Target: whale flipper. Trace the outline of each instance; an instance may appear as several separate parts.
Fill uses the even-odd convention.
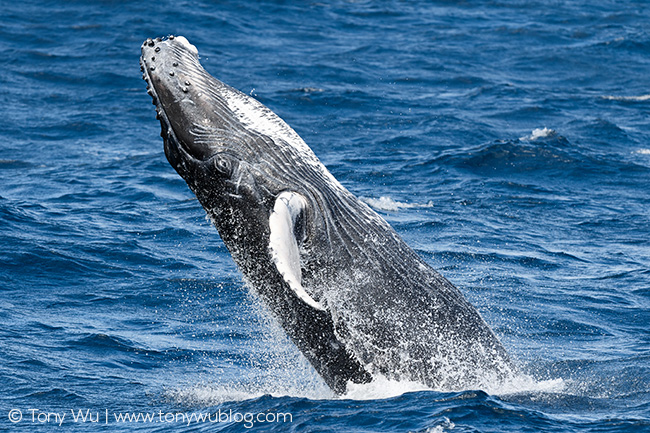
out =
[[[307,204],[306,200],[299,194],[293,192],[285,191],[277,196],[274,206],[269,217],[269,226],[270,230],[269,247],[273,262],[285,281],[297,296],[308,305],[318,310],[324,311],[323,307],[306,292],[302,285],[302,281],[299,244],[302,240],[304,230],[298,222]]]

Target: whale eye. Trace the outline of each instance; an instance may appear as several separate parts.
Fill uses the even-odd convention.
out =
[[[230,158],[223,156],[216,156],[213,161],[214,167],[218,173],[224,176],[230,177],[232,173],[233,168],[233,164]]]

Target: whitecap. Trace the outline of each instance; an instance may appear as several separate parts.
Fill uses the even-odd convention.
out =
[[[525,136],[520,138],[520,140],[532,141],[536,140],[540,138],[544,138],[552,136],[556,134],[556,131],[552,129],[544,127],[545,128],[537,128],[533,130],[530,136]]]
[[[324,92],[324,89],[320,88],[312,87],[301,87],[303,88],[299,88],[295,89],[295,91],[303,93],[320,93]]]
[[[455,428],[455,424],[446,417],[443,417],[443,424],[431,427],[424,432],[429,433],[443,433],[447,430],[452,430]]]
[[[641,102],[650,100],[650,94],[646,94],[648,95],[632,96],[615,96],[611,95],[607,96],[602,96],[603,99],[609,100],[620,101],[624,101]]]
[[[423,208],[432,208],[434,205],[432,201],[425,203],[405,203],[393,200],[392,198],[386,196],[382,196],[379,198],[360,197],[360,200],[367,204],[371,207],[376,210],[383,211],[390,211],[394,212],[402,209]]]

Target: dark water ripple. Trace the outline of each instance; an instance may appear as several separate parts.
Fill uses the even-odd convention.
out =
[[[53,411],[76,409],[119,412],[292,412],[292,424],[198,423],[64,423],[63,428],[78,431],[356,431],[471,432],[534,431],[650,432],[650,331],[650,160],[649,11],[646,2],[544,2],[528,0],[459,2],[338,1],[322,3],[246,2],[98,2],[29,0],[3,3],[0,24],[0,113],[4,122],[0,132],[0,389],[2,430],[52,431],[54,423],[9,422],[10,409]],[[494,329],[530,379],[500,392],[410,391],[407,385],[385,384],[334,400],[304,360],[247,293],[229,255],[195,199],[164,159],[157,123],[138,69],[139,46],[145,37],[184,34],[199,48],[204,66],[217,77],[264,102],[291,124],[343,184],[374,206],[421,255],[462,290]]]

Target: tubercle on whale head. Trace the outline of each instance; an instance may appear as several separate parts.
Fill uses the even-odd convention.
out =
[[[238,91],[208,74],[199,62],[198,50],[182,36],[170,36],[166,38],[147,39],[142,45],[141,65],[148,92],[152,97],[161,125],[161,132],[165,145],[165,153],[170,163],[190,185],[200,177],[205,180],[207,176],[226,180],[234,178],[230,193],[238,194],[241,188],[259,186],[263,195],[274,195],[289,184],[295,184],[295,173],[287,173],[285,160],[310,152],[300,137],[276,115],[253,98]],[[312,152],[310,157],[317,161]]]
[[[228,101],[236,91],[210,75],[204,70],[199,61],[198,50],[182,36],[170,36],[166,38],[147,39],[142,45],[142,54],[140,60],[143,78],[147,83],[147,90],[153,100],[161,127],[161,135],[165,143],[165,153],[171,165],[190,183],[191,168],[212,171],[214,175],[228,177],[233,175],[240,163],[249,163],[260,153],[255,151],[253,142],[260,137],[251,135],[251,131],[239,122],[238,117],[228,105]]]
[[[169,151],[180,152],[185,159],[205,160],[212,156],[209,147],[197,142],[197,137],[192,132],[195,122],[199,121],[209,113],[209,109],[196,94],[195,90],[190,90],[193,81],[198,80],[203,71],[199,63],[198,50],[183,37],[171,37],[165,39],[159,38],[146,40],[141,47],[142,54],[140,60],[143,77],[148,84],[147,91],[153,99],[153,103],[156,107],[157,117],[161,122],[161,135],[165,141],[165,150],[170,163],[176,168],[181,161],[174,155],[170,155]],[[175,144],[180,149],[175,149]]]
[[[255,203],[263,207],[267,206],[277,187],[264,185],[268,180],[257,173],[251,161],[253,140],[260,137],[252,137],[243,125],[238,124],[237,117],[228,107],[226,97],[235,90],[209,75],[200,65],[197,49],[181,36],[166,38],[148,39],[142,44],[141,67],[148,92],[152,98],[160,122],[165,154],[170,164],[182,177],[207,211],[213,213],[237,206],[235,202],[246,203],[251,210]]]

